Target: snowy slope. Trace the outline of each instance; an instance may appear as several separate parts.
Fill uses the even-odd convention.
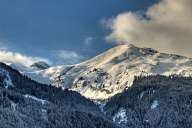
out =
[[[150,48],[139,48],[133,45],[120,45],[113,48],[85,62],[75,65],[70,65],[53,67],[43,70],[29,71],[24,73],[33,79],[38,81],[42,83],[52,84],[58,87],[69,88],[73,90],[77,91],[88,98],[99,100],[104,100],[109,98],[116,94],[121,92],[129,86],[131,86],[135,76],[157,74],[167,75],[174,74],[180,74],[186,76],[192,75],[192,59],[178,55],[162,53]]]

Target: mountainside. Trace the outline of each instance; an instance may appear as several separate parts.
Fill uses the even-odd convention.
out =
[[[157,75],[159,76],[152,76],[137,78],[134,82],[132,86],[122,93],[118,94],[111,98],[104,108],[104,113],[109,117],[115,122],[119,124],[123,125],[129,128],[192,128],[192,77],[185,77],[173,76],[167,77]]]
[[[0,127],[7,128],[39,128],[61,128],[59,127],[66,128],[97,128],[95,127],[104,128],[117,128],[119,127],[107,118],[104,115],[94,103],[81,96],[79,93],[67,90],[63,90],[50,86],[38,83],[21,74],[17,71],[2,63],[0,63],[0,116],[1,114],[0,123]]]
[[[63,87],[63,89],[68,88],[72,90],[76,91],[88,98],[98,100],[103,100],[107,99],[124,90],[128,87],[132,85],[135,76],[142,76],[159,74],[164,75],[179,74],[185,76],[190,76],[192,72],[192,59],[182,56],[171,54],[161,53],[153,49],[149,48],[139,48],[133,45],[120,45],[105,52],[100,55],[85,62],[75,65],[69,65],[53,67],[44,70],[30,71],[24,72],[24,74],[35,80],[39,82],[48,84],[52,84],[57,87]]]
[[[7,128],[13,128],[17,127],[22,128],[28,127],[29,128],[56,128],[60,127],[65,128],[135,128],[178,128],[176,127],[192,128],[192,77],[187,77],[172,75],[168,77],[159,75],[151,76],[143,76],[135,77],[132,86],[128,87],[122,92],[108,99],[106,105],[98,107],[91,101],[82,96],[78,93],[67,89],[63,89],[43,84],[40,84],[21,74],[16,70],[0,62],[0,114],[2,118],[0,118],[0,127]]]
[[[82,63],[75,65],[68,65],[53,67],[41,67],[47,64],[41,63],[35,63],[34,66],[28,67],[18,64],[5,65],[4,63],[0,63],[0,114],[2,118],[0,118],[0,127],[10,128],[19,127],[23,128],[27,127],[31,128],[35,127],[40,128],[56,128],[60,127],[65,128],[126,128],[177,128],[181,127],[188,128],[192,128],[192,79],[191,75],[192,69],[192,59],[178,55],[161,53],[153,49],[147,48],[139,48],[132,45],[120,45],[94,58]],[[86,99],[86,97],[91,99]]]

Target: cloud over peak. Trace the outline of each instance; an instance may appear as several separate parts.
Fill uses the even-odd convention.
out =
[[[18,52],[14,52],[10,50],[10,47],[9,47],[2,42],[0,42],[0,62],[1,62],[9,64],[20,64],[25,66],[29,66],[37,62],[41,62],[40,61],[47,63],[51,65],[64,64],[72,64],[79,63],[84,57],[74,51],[68,50],[56,50],[52,51],[47,55],[49,58],[49,59],[41,57],[29,56],[22,54]],[[50,60],[51,58],[51,62]]]
[[[0,62],[7,63],[7,64],[9,63],[13,64],[11,63],[16,63],[21,64],[27,66],[29,66],[34,63],[39,61],[43,61],[50,64],[51,62],[47,59],[39,57],[32,57],[21,54],[22,53],[13,52],[3,49],[1,49],[0,52]]]
[[[191,26],[192,20],[192,0],[161,0],[160,2],[148,8],[148,10],[143,14],[132,12],[127,12],[120,14],[115,18],[111,19],[106,23],[108,27],[112,30],[112,33],[105,38],[109,41],[120,43],[132,43],[139,46],[152,47],[162,51],[167,52],[177,53],[185,55],[192,57],[192,53],[191,49],[192,45],[192,24]]]
[[[84,57],[74,51],[64,50],[56,50],[58,51],[54,51],[54,54],[57,59],[57,63],[62,64],[75,64],[80,62]]]

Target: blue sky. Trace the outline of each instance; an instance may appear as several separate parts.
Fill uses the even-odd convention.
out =
[[[76,63],[79,61],[87,59],[96,55],[114,46],[114,44],[106,42],[105,37],[111,32],[103,26],[101,22],[105,19],[109,19],[117,16],[118,14],[129,11],[144,11],[158,0],[16,0],[0,0],[0,40],[1,44],[5,46],[11,51],[23,54],[27,56],[38,56],[50,59],[55,64],[65,64]],[[76,59],[78,61],[73,61]]]

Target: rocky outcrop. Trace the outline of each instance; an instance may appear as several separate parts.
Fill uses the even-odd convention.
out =
[[[42,70],[46,69],[50,67],[50,65],[45,62],[39,61],[41,62],[37,62],[31,65],[30,67],[35,68],[41,70]]]

